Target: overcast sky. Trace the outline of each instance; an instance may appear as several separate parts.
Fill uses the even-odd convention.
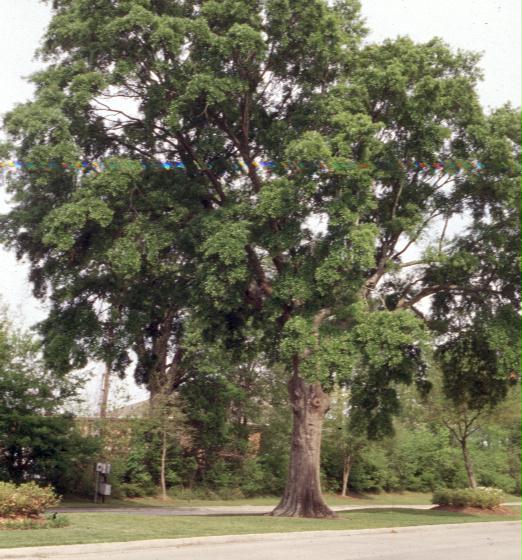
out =
[[[521,12],[519,0],[362,0],[363,12],[371,32],[369,39],[375,41],[407,34],[417,41],[426,41],[437,35],[454,47],[481,52],[483,56],[481,65],[484,71],[485,78],[478,88],[484,107],[495,108],[509,100],[515,106],[520,106],[521,90]],[[50,9],[37,0],[0,0],[0,50],[2,79],[0,89],[0,115],[9,110],[16,103],[31,98],[32,89],[23,78],[41,66],[32,59],[50,17]],[[0,248],[0,297],[10,306],[13,316],[22,324],[29,326],[45,316],[45,309],[31,297],[31,290],[27,280],[27,269],[23,264],[17,263],[13,255]],[[6,211],[5,193],[0,189],[0,211]]]

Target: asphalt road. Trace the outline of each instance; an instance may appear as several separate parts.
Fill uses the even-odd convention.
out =
[[[387,529],[350,531],[333,531],[229,537],[214,537],[193,539],[152,541],[57,547],[43,547],[39,549],[15,549],[0,551],[0,558],[16,558],[20,560],[38,560],[44,558],[58,560],[283,560],[390,560],[517,560],[520,556],[520,524],[516,522],[496,522]]]

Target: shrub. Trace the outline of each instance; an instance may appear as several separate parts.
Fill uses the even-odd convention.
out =
[[[200,487],[192,489],[180,487],[176,487],[169,489],[168,494],[170,498],[176,500],[191,501],[195,500],[216,501],[237,500],[245,498],[244,492],[238,487],[225,488],[217,491],[207,487]]]
[[[223,488],[217,492],[219,499],[226,500],[237,500],[245,498],[245,493],[239,488],[235,487],[233,488]]]
[[[357,492],[379,492],[393,489],[389,483],[392,475],[388,460],[383,449],[381,449],[376,446],[370,446],[364,452],[355,462],[352,468],[350,478],[350,487]]]
[[[235,486],[235,474],[231,471],[230,467],[223,458],[217,460],[211,465],[210,465],[205,474],[205,485],[218,491]]]
[[[0,516],[9,518],[22,517],[38,517],[48,508],[58,505],[59,498],[51,487],[41,487],[33,482],[22,484],[18,486],[11,483],[0,482]]]
[[[140,498],[154,495],[157,490],[155,486],[151,485],[143,486],[137,483],[120,483],[118,490],[117,497],[113,492],[113,497],[124,498]]]
[[[63,515],[54,515],[52,516],[47,516],[44,526],[44,528],[61,528],[69,526],[70,524],[69,518]]]
[[[495,488],[480,487],[475,489],[439,489],[433,493],[432,503],[443,506],[460,507],[475,507],[483,509],[492,509],[500,505],[503,497],[503,491]]]
[[[168,493],[171,498],[174,499],[186,501],[199,500],[219,500],[220,498],[215,492],[208,489],[204,487],[190,488],[186,488],[179,486],[169,489]]]
[[[265,471],[262,464],[258,458],[247,458],[243,463],[240,471],[238,475],[237,483],[245,497],[250,497],[262,494],[265,488],[264,486],[265,478]]]
[[[150,496],[155,494],[157,490],[153,481],[150,475],[146,470],[145,464],[139,465],[135,454],[132,451],[128,458],[116,457],[111,462],[112,466],[110,478],[110,483],[112,486],[112,498],[118,499],[123,498],[132,498]]]

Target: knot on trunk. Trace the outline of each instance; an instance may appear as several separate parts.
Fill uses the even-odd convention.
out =
[[[311,399],[311,403],[314,407],[318,408],[321,406],[322,402],[320,398],[318,397],[314,397]]]
[[[324,414],[329,410],[330,404],[330,397],[321,387],[320,383],[317,382],[309,385],[308,388],[309,400],[310,406]]]

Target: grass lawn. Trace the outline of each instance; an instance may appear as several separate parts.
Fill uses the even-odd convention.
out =
[[[118,542],[138,540],[220,535],[231,535],[261,533],[377,528],[485,521],[506,521],[520,519],[520,509],[511,516],[482,515],[469,515],[423,510],[368,510],[343,513],[337,520],[316,520],[273,518],[266,516],[226,517],[167,517],[147,516],[138,514],[94,513],[76,513],[66,514],[71,523],[67,528],[27,530],[0,531],[0,548],[32,546],[74,544],[104,542]]]
[[[210,500],[196,499],[190,500],[175,498],[169,498],[166,502],[154,497],[119,500],[109,500],[104,504],[98,504],[100,508],[107,507],[173,507],[222,506],[261,505],[274,506],[279,502],[279,497],[262,497],[228,500]],[[408,492],[401,493],[387,493],[352,496],[345,498],[332,494],[325,496],[328,504],[332,506],[347,505],[425,505],[431,503],[432,493]],[[70,507],[90,507],[94,505],[91,501],[85,500],[67,499],[60,505]],[[506,495],[504,502],[520,502],[520,496]]]

